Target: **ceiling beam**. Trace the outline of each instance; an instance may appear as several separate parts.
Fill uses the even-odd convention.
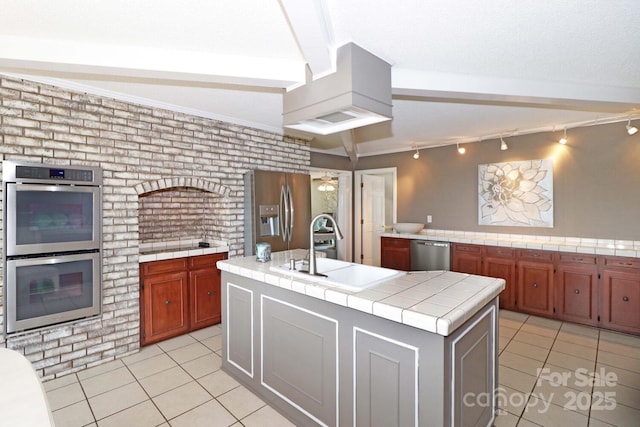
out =
[[[305,63],[302,59],[298,60],[277,59],[171,49],[163,49],[144,46],[127,46],[7,36],[0,36],[0,68],[19,72],[32,71],[52,71],[60,73],[83,74],[136,78],[191,81],[261,87],[282,88],[305,82]]]
[[[306,60],[309,68],[314,79],[332,73],[336,70],[333,34],[332,28],[324,0],[279,0],[287,19],[292,32],[298,44],[302,55]]]
[[[640,109],[640,89],[610,86],[602,86],[550,81],[535,81],[440,73],[398,68],[393,67],[392,72],[392,93],[395,98],[413,98],[420,100],[447,102],[499,104],[513,106],[535,106],[587,111],[623,113]]]

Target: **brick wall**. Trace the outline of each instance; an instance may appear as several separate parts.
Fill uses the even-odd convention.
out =
[[[242,255],[243,199],[242,173],[250,169],[284,170],[294,172],[308,172],[310,161],[308,142],[242,126],[121,101],[0,76],[0,154],[3,159],[60,164],[93,165],[103,167],[103,314],[99,317],[52,328],[0,338],[0,345],[21,351],[31,360],[39,374],[46,379],[83,369],[137,351],[139,347],[139,306],[138,245],[141,237],[150,242],[173,237],[174,228],[183,227],[185,222],[172,226],[177,208],[188,214],[187,237],[200,237],[199,231],[193,224],[201,218],[203,197],[208,217],[204,222],[209,238],[229,242],[231,256]],[[156,213],[165,213],[161,220],[156,220]]]

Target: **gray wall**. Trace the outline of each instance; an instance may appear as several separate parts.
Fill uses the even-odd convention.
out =
[[[421,150],[419,160],[414,160],[411,152],[359,158],[356,166],[358,170],[397,166],[398,180],[398,222],[426,222],[426,215],[433,215],[433,222],[428,228],[469,231],[610,239],[629,240],[640,240],[640,136],[628,136],[623,123],[568,129],[569,143],[565,146],[556,144],[561,132],[535,134],[505,138],[510,150],[500,151],[500,140],[494,140],[465,144],[466,153],[459,156],[454,145]],[[538,159],[553,158],[554,188],[554,228],[540,228],[492,226],[478,226],[478,202],[478,164]],[[311,164],[315,166],[317,154],[312,153]],[[323,156],[320,161],[327,162],[327,156]]]

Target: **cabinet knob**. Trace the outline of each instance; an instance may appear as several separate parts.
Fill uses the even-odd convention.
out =
[[[628,302],[629,301],[629,297],[625,296],[622,298],[624,302]]]
[[[169,305],[171,303],[170,300],[166,300],[165,303],[167,305]]]
[[[212,291],[208,291],[207,294],[209,296],[210,296],[214,293]]]
[[[536,283],[535,283],[531,286],[534,288],[538,288],[538,284]]]
[[[580,290],[579,289],[575,289],[574,292],[576,294],[580,294]]]

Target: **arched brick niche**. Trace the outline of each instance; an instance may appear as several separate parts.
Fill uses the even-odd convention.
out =
[[[138,196],[138,222],[140,243],[151,243],[189,239],[203,238],[207,241],[223,241],[230,244],[231,232],[237,229],[236,216],[233,209],[238,202],[231,189],[219,183],[200,178],[165,178],[138,184],[134,187]]]

